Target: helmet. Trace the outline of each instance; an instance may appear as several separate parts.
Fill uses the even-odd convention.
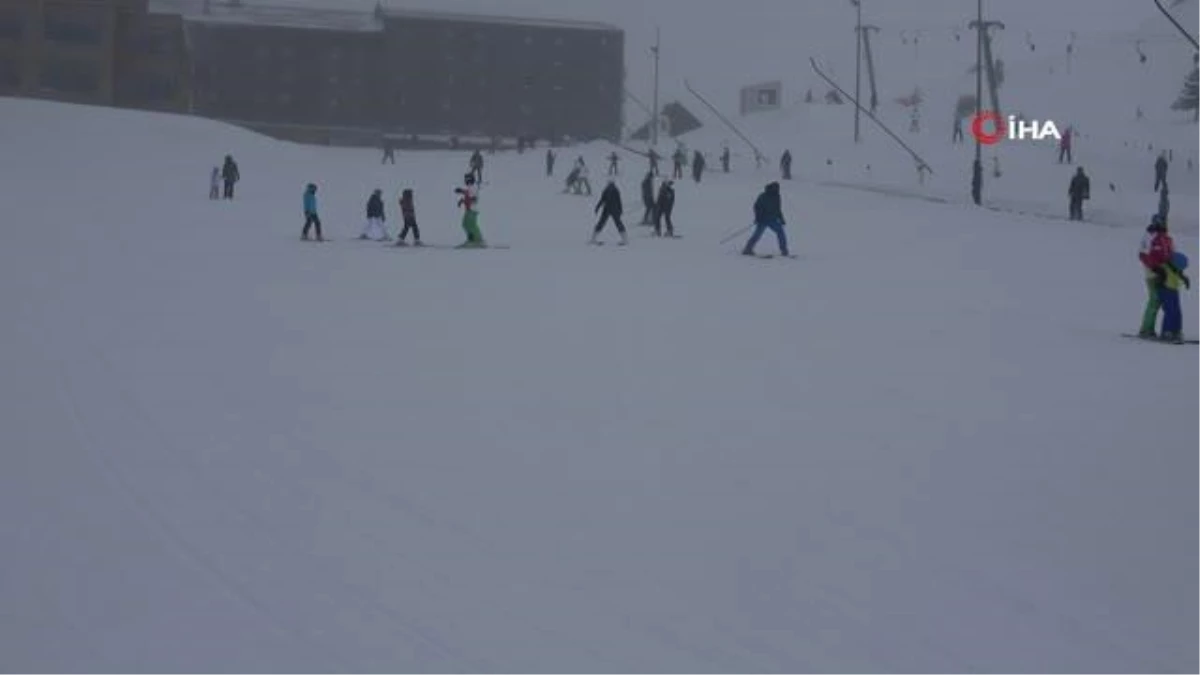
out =
[[[1176,251],[1171,255],[1170,262],[1172,266],[1181,271],[1187,269],[1189,261],[1186,255],[1181,252]]]

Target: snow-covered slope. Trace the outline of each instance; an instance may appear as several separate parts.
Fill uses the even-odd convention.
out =
[[[746,260],[716,242],[748,221],[750,200],[774,172],[739,171],[679,185],[678,240],[651,240],[635,225],[629,249],[585,247],[593,202],[560,194],[561,177],[543,178],[540,153],[489,157],[482,204],[484,233],[508,251],[398,250],[354,239],[368,192],[413,187],[426,241],[459,241],[451,187],[462,177],[463,155],[407,154],[392,168],[370,151],[297,147],[194,119],[0,99],[0,188],[8,224],[0,258],[0,307],[5,312],[0,419],[0,661],[6,670],[399,671],[1194,671],[1197,667],[1197,351],[1121,339],[1139,319],[1143,289],[1134,253],[1141,230],[1048,221],[794,182],[784,188],[797,260]],[[331,245],[298,243],[301,187],[316,181]],[[207,202],[207,171],[229,151],[245,176],[236,202]],[[634,212],[637,170],[619,179]],[[1196,304],[1189,295],[1184,330],[1197,333]],[[598,172],[606,148],[580,148]],[[1179,247],[1195,255],[1196,238],[1183,234]]]

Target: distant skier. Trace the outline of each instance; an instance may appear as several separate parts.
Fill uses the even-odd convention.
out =
[[[692,166],[693,179],[697,183],[701,182],[704,170],[706,165],[706,161],[702,153],[698,150],[696,150],[693,155]]]
[[[1058,163],[1062,164],[1065,156],[1067,164],[1073,164],[1072,153],[1073,136],[1074,134],[1072,127],[1068,127],[1062,132],[1059,144],[1059,150]]]
[[[581,190],[586,190],[586,195],[591,197],[592,193],[589,176],[590,171],[581,155],[577,160],[575,167],[577,171],[575,183],[575,194],[581,194]]]
[[[785,180],[791,180],[792,176],[792,156],[789,150],[785,150],[780,160],[780,165],[782,177]]]
[[[396,163],[395,154],[395,142],[389,137],[385,136],[383,139],[383,156],[380,164],[389,163],[394,164]]]
[[[406,237],[411,230],[413,236],[413,246],[422,246],[420,232],[416,217],[413,189],[404,189],[399,203],[403,220],[403,228],[398,235],[395,246],[407,246]]]
[[[546,152],[545,162],[546,177],[553,177],[556,156],[552,149],[548,148]]]
[[[223,195],[225,199],[233,200],[234,196],[234,188],[236,183],[240,181],[240,172],[237,164],[233,159],[231,155],[226,155],[221,172],[221,176],[224,184],[224,190]]]
[[[666,220],[666,231],[668,237],[675,237],[672,215],[675,201],[674,181],[668,180],[663,182],[660,187],[655,207],[655,213],[654,236],[662,236],[662,222]]]
[[[651,148],[647,154],[647,156],[649,163],[649,170],[656,177],[660,175],[659,164],[661,157],[654,148]]]
[[[1069,219],[1083,221],[1083,214],[1082,207],[1083,201],[1090,199],[1090,180],[1084,171],[1084,167],[1079,167],[1076,173],[1073,177],[1070,183],[1068,192],[1069,198]]]
[[[1154,168],[1155,172],[1155,178],[1154,189],[1157,193],[1161,186],[1165,188],[1167,175],[1169,166],[1166,154],[1165,151],[1158,156],[1155,162]]]
[[[786,224],[782,211],[782,203],[779,183],[773,182],[766,186],[764,190],[755,201],[753,205],[755,230],[742,251],[743,255],[754,255],[754,248],[766,230],[771,229],[777,237],[780,253],[784,256],[789,256],[788,244],[784,228]]]
[[[565,180],[565,186],[563,192],[565,194],[572,191],[576,194],[580,194],[580,189],[578,188],[578,184],[581,168],[577,165],[575,165],[568,174]]]
[[[673,165],[672,179],[683,179],[683,168],[686,161],[686,156],[682,147],[678,147],[672,157]]]
[[[213,166],[210,176],[210,183],[209,200],[219,200],[221,197],[221,174],[220,167]]]
[[[364,240],[374,238],[378,241],[385,241],[390,239],[385,224],[386,219],[384,205],[382,197],[382,190],[376,189],[371,194],[366,205],[366,223],[359,238]],[[371,235],[377,231],[377,238]]]
[[[457,204],[463,208],[462,227],[468,238],[462,247],[486,247],[486,243],[483,238],[478,223],[478,211],[479,191],[474,173],[469,173],[464,176],[464,187],[455,187],[455,193],[461,195]]]
[[[642,200],[645,210],[642,220],[642,225],[650,225],[654,223],[655,217],[654,173],[648,170],[641,184],[641,190]]]
[[[484,159],[482,154],[479,150],[475,150],[472,155],[469,161],[469,165],[470,171],[474,174],[476,183],[481,184],[483,183],[483,175]]]
[[[730,149],[726,144],[723,148],[720,158],[723,173],[728,174],[730,171]]]
[[[609,163],[607,176],[615,176],[619,175],[619,155],[614,151],[608,156]]]
[[[623,208],[621,194],[614,181],[609,180],[600,197],[593,212],[600,214],[600,218],[594,229],[589,243],[598,244],[598,238],[610,218],[613,222],[620,236],[620,245],[627,245],[628,241],[625,227],[621,219]]]
[[[952,139],[952,144],[956,144],[964,142],[963,121],[962,117],[956,116],[954,129]]]
[[[309,240],[309,236],[310,228],[315,227],[316,241],[323,241],[321,221],[318,214],[317,197],[317,186],[311,183],[307,185],[303,198],[303,208],[305,219],[304,226],[302,232],[302,240]]]
[[[1168,222],[1170,208],[1169,191],[1168,185],[1164,182],[1159,190],[1159,200],[1157,214],[1164,222]]]

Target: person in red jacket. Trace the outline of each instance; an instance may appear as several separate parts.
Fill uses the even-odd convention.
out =
[[[1156,213],[1143,236],[1138,256],[1144,271],[1144,281],[1147,292],[1147,299],[1143,312],[1141,326],[1138,333],[1139,337],[1148,338],[1156,337],[1157,318],[1161,307],[1158,292],[1158,277],[1154,260],[1164,260],[1169,258],[1173,243],[1166,233],[1165,221]],[[1154,258],[1150,257],[1153,250]]]
[[[1158,306],[1162,308],[1164,316],[1160,339],[1177,343],[1183,341],[1181,330],[1182,319],[1179,292],[1180,285],[1190,289],[1190,281],[1183,269],[1186,265],[1186,257],[1176,254],[1173,241],[1168,232],[1165,221],[1156,214],[1151,223],[1155,230],[1149,240],[1143,244],[1143,250],[1138,257],[1147,271],[1147,286],[1153,285]],[[1157,308],[1151,313],[1148,302],[1139,336],[1152,337]],[[1147,313],[1151,317],[1147,326]]]

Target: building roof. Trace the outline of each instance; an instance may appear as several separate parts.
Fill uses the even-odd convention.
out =
[[[385,6],[383,12],[385,18],[394,19],[432,20],[500,24],[594,31],[621,31],[618,27],[605,23],[592,21],[545,18],[518,17],[442,11],[400,8],[389,8]]]
[[[374,12],[352,11],[295,6],[269,5],[246,3],[240,6],[232,6],[223,0],[149,0],[149,11],[153,13],[181,15],[188,22],[234,25],[248,25],[286,27],[306,29],[369,32],[382,31],[383,25]]]

